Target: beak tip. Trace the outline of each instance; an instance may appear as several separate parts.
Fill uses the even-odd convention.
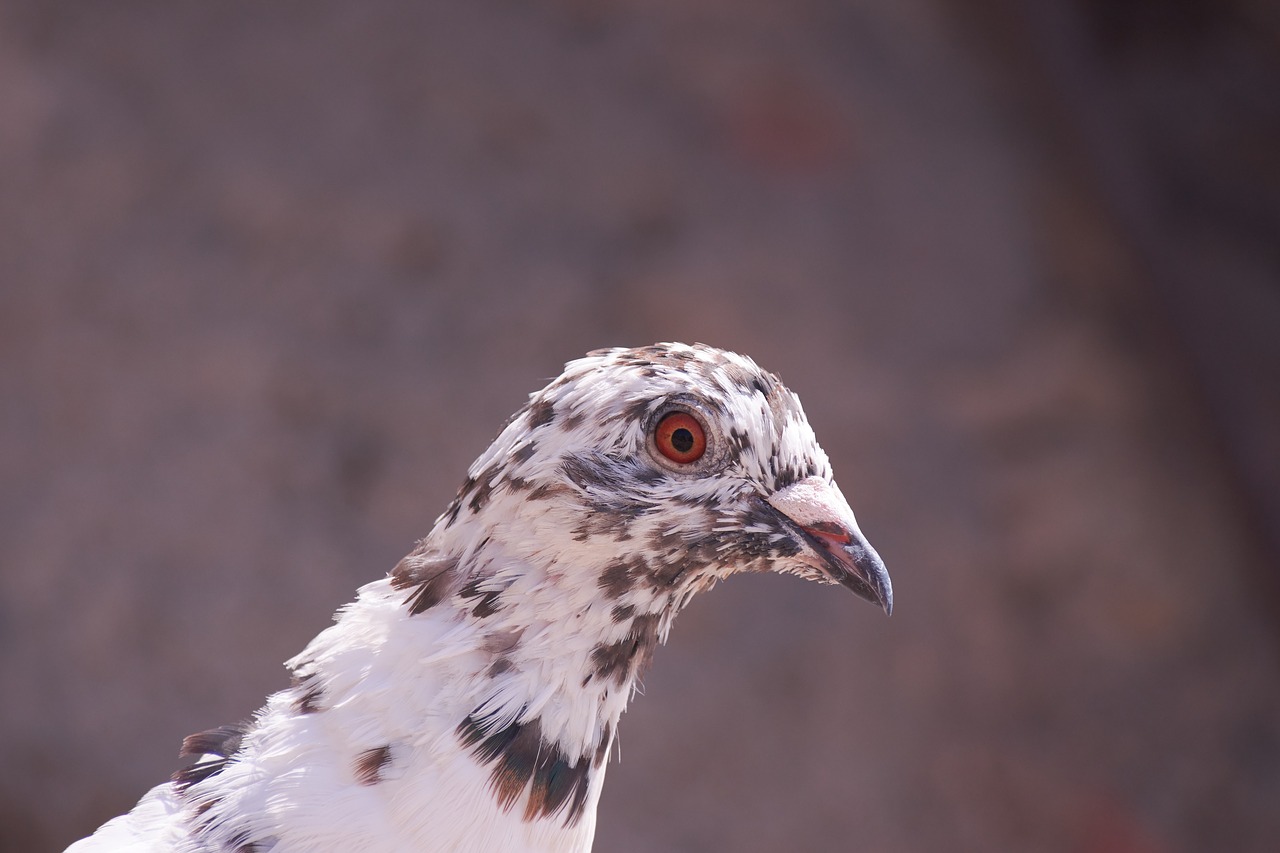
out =
[[[878,555],[864,543],[864,547],[856,550],[852,562],[853,571],[846,571],[841,582],[861,597],[874,604],[878,604],[887,616],[891,616],[893,609],[893,590],[887,570]]]
[[[882,568],[880,573],[871,575],[873,582],[867,584],[871,589],[872,595],[868,597],[874,603],[879,605],[886,616],[892,616],[893,606],[893,594],[887,574]]]
[[[808,563],[823,573],[827,579],[844,586],[868,602],[879,605],[886,615],[892,615],[893,599],[891,582],[883,561],[862,535],[845,500],[833,484],[813,477],[789,485],[764,499],[768,505],[796,528],[808,543],[814,562]]]
[[[852,559],[849,564],[839,564],[837,570],[832,572],[830,577],[832,581],[845,587],[859,597],[873,604],[879,605],[887,616],[891,616],[893,608],[893,593],[890,579],[882,562],[876,557],[870,558]]]

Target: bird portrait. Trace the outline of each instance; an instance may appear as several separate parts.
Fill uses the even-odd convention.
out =
[[[598,803],[622,716],[673,621],[694,595],[737,573],[776,572],[843,587],[890,613],[894,598],[885,565],[863,535],[795,394],[747,357],[704,345],[667,344],[596,351],[569,363],[562,374],[531,396],[470,468],[458,492],[426,535],[385,577],[368,583],[287,666],[293,680],[246,721],[191,735],[181,745],[187,765],[69,851],[168,851],[236,853],[314,853],[332,850],[578,853],[592,849]]]

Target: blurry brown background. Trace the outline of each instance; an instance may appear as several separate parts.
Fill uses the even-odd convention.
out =
[[[599,851],[1277,851],[1280,837],[1280,12],[1259,0],[644,2],[14,3],[0,6],[0,850],[55,850],[128,806],[174,768],[182,735],[245,717],[287,679],[282,667],[361,583],[383,575],[427,528],[505,417],[570,358],[601,346],[695,339],[747,352],[798,390],[864,527],[891,567],[898,605],[892,620],[845,593],[774,576],[734,579],[685,613],[629,715],[601,807]]]

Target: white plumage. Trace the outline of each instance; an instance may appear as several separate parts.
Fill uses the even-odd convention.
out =
[[[534,395],[471,468],[462,489],[423,541],[385,578],[369,584],[289,666],[294,684],[273,695],[249,723],[190,736],[183,747],[194,763],[69,850],[295,853],[336,850],[577,853],[591,849],[598,800],[617,723],[651,654],[691,595],[738,571],[779,571],[846,586],[889,611],[893,600],[885,568],[860,533],[795,395],[745,357],[700,345],[660,344],[649,348],[602,350],[570,363],[561,377]]]

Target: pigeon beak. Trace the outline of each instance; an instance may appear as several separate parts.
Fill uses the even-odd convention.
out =
[[[818,477],[811,477],[795,482],[765,498],[769,504],[794,524],[802,533],[809,547],[798,558],[868,601],[879,604],[888,616],[892,611],[892,589],[889,576],[881,559],[862,534],[851,509],[837,486]]]

